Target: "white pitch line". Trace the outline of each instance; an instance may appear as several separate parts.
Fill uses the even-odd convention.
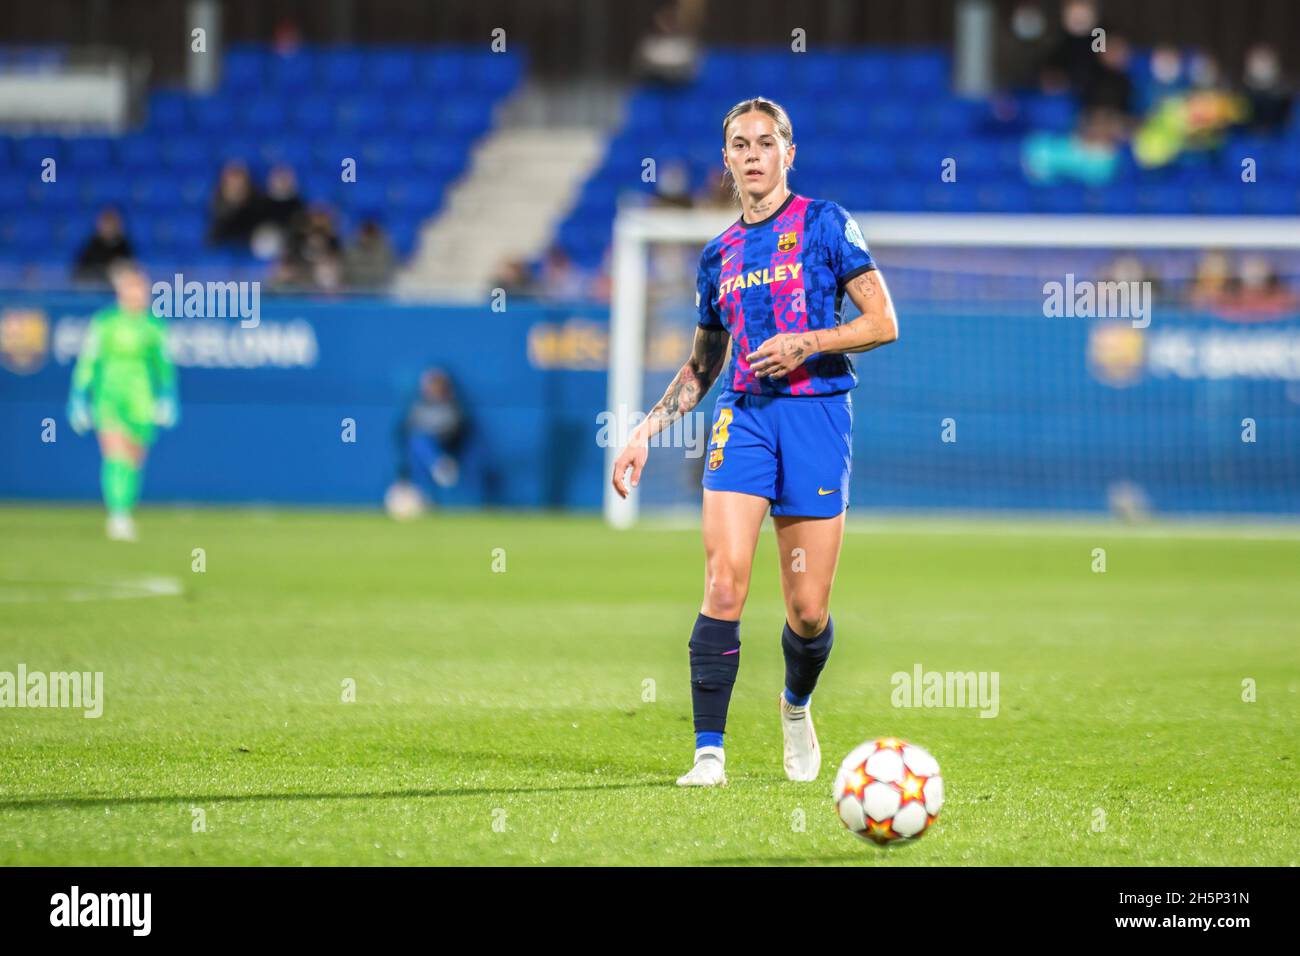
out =
[[[180,582],[175,578],[155,577],[94,583],[59,591],[43,592],[9,589],[0,591],[0,603],[82,602],[104,600],[120,600],[177,596],[182,593]],[[10,584],[15,583],[11,581],[0,584]],[[31,581],[23,583],[39,583]]]

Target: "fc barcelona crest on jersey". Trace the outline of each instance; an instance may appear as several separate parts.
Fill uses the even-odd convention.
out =
[[[778,243],[778,251],[784,252],[794,248],[797,244],[797,232],[787,232],[779,234]]]

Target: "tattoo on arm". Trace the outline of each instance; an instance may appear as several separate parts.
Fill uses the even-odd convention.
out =
[[[897,339],[897,325],[890,299],[878,271],[871,270],[851,280],[847,287],[863,314],[849,323],[818,333],[820,345],[833,352],[856,353],[868,351]],[[864,331],[868,336],[863,338]]]
[[[721,371],[730,339],[730,333],[724,329],[700,329],[696,333],[691,356],[674,378],[660,400],[650,411],[646,421],[651,422],[649,434],[654,435],[683,415],[695,408],[707,392]]]
[[[816,349],[816,336],[813,334],[787,340],[783,343],[782,349],[786,357],[792,357],[801,362]]]
[[[853,289],[861,294],[863,297],[870,298],[877,294],[876,282],[874,278],[874,270],[862,274],[854,279],[850,284]]]

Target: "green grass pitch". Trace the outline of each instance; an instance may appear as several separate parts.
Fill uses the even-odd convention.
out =
[[[1203,528],[1135,529],[1108,524],[878,521],[847,535],[834,598],[837,644],[813,705],[825,760],[817,783],[791,784],[782,774],[776,699],[782,682],[780,597],[773,535],[765,530],[742,628],[742,662],[727,734],[729,788],[687,792],[672,785],[692,756],[686,642],[703,584],[699,530],[645,527],[619,534],[592,518],[508,514],[436,515],[404,525],[373,513],[144,510],[137,546],[107,543],[97,509],[9,507],[0,510],[0,671],[103,671],[106,709],[98,720],[69,709],[0,709],[0,864],[470,864],[1209,865],[1294,864],[1300,856],[1300,585],[1300,532]],[[948,799],[937,826],[916,844],[882,850],[851,837],[834,816],[828,790],[840,758],[865,737],[893,733],[929,747],[942,764]],[[923,669],[999,673],[999,715],[981,719],[976,709],[892,707],[890,675]],[[1093,573],[1093,548],[1105,548],[1106,573]],[[195,549],[203,548],[206,571],[192,571]]]

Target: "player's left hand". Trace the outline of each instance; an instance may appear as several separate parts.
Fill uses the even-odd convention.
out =
[[[178,412],[177,405],[174,399],[164,397],[157,401],[155,407],[155,424],[165,428],[173,428],[178,422]]]
[[[756,377],[783,377],[805,362],[816,350],[815,337],[810,333],[782,333],[769,338],[757,349],[746,356],[746,361],[750,363],[751,369]]]

